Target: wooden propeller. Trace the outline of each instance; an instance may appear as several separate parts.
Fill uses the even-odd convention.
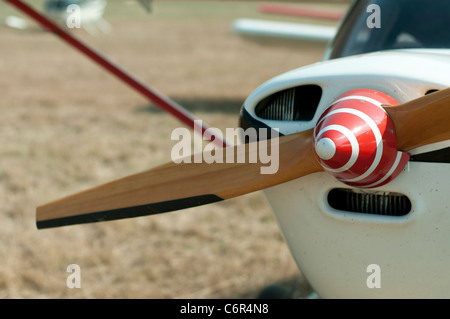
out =
[[[450,139],[450,87],[424,96],[397,106],[384,106],[384,108],[391,118],[394,124],[397,138],[397,145],[399,150],[408,151],[421,146],[438,142]]]
[[[313,143],[313,129],[302,132],[278,138],[280,139],[233,146],[234,161],[229,159],[223,163],[183,163],[177,164],[173,162],[81,192],[38,207],[36,215],[38,229],[111,220],[163,213],[220,201],[270,187],[310,174],[324,170],[315,157]],[[406,151],[428,144],[450,139],[450,88],[436,92],[397,106],[384,106],[394,123],[399,150]],[[275,141],[279,143],[279,164],[277,174],[261,174],[262,163],[237,163],[236,154],[245,154],[246,160],[262,147],[270,147]],[[227,149],[222,153],[227,154]]]

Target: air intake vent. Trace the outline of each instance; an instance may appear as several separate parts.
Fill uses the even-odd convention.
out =
[[[263,100],[256,106],[255,111],[256,115],[262,119],[288,121],[309,121],[313,118],[322,95],[322,90],[320,86],[316,85],[304,85],[297,87],[284,90],[271,95]]]
[[[365,192],[357,190],[337,188],[330,191],[328,195],[328,202],[331,207],[337,210],[342,211],[369,214],[393,216],[403,216],[407,214],[411,211],[411,203],[408,197],[399,193],[384,193]]]

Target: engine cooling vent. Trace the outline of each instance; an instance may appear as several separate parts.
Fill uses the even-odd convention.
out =
[[[309,121],[313,118],[322,95],[322,90],[320,86],[316,85],[304,85],[297,87],[288,89],[275,93],[264,99],[256,106],[255,111],[256,114],[260,119],[287,121]]]
[[[337,210],[342,211],[369,214],[393,216],[403,216],[407,214],[411,211],[411,202],[408,197],[402,194],[398,193],[382,192],[384,193],[365,192],[358,190],[337,188],[331,190],[328,195],[328,202],[331,207]]]

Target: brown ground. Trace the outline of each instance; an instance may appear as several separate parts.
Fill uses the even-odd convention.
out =
[[[263,194],[256,193],[220,203],[163,215],[37,231],[34,218],[36,206],[75,192],[170,161],[170,151],[175,142],[170,140],[171,130],[182,125],[177,120],[159,109],[52,35],[32,25],[28,30],[19,31],[0,26],[0,168],[0,298],[255,298],[262,287],[280,282],[293,290],[295,298],[307,295],[310,289],[295,264]],[[231,22],[237,17],[257,17],[255,2],[155,2],[153,11],[149,16],[138,6],[122,1],[110,1],[105,17],[113,26],[112,34],[89,36],[82,30],[74,30],[74,34],[147,83],[176,100],[210,125],[222,129],[236,126],[240,107],[247,95],[263,82],[285,71],[320,60],[323,46],[265,46],[242,39],[230,31]],[[69,290],[66,285],[68,264],[78,264],[81,268],[82,288]],[[0,2],[0,16],[20,13]],[[31,1],[36,8],[40,1]]]

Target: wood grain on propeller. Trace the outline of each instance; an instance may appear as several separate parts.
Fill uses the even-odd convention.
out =
[[[383,106],[391,118],[394,124],[396,132],[398,149],[402,151],[408,151],[421,146],[438,142],[450,139],[450,87],[424,96],[402,104],[397,106]]]
[[[236,157],[238,153],[245,152],[245,159],[253,158],[251,152],[258,152],[261,147],[269,148],[273,140],[234,146],[235,159],[213,164],[203,163],[184,163],[176,164],[172,162],[141,173],[126,177],[103,185],[44,205],[37,208],[37,228],[44,228],[125,218],[161,213],[211,203],[245,194],[276,185],[290,180],[296,177],[323,170],[321,166],[315,161],[312,143],[312,130],[301,133],[280,137],[278,141],[279,156],[278,171],[274,174],[260,174],[262,163],[237,163]],[[224,155],[228,152],[224,149]]]

